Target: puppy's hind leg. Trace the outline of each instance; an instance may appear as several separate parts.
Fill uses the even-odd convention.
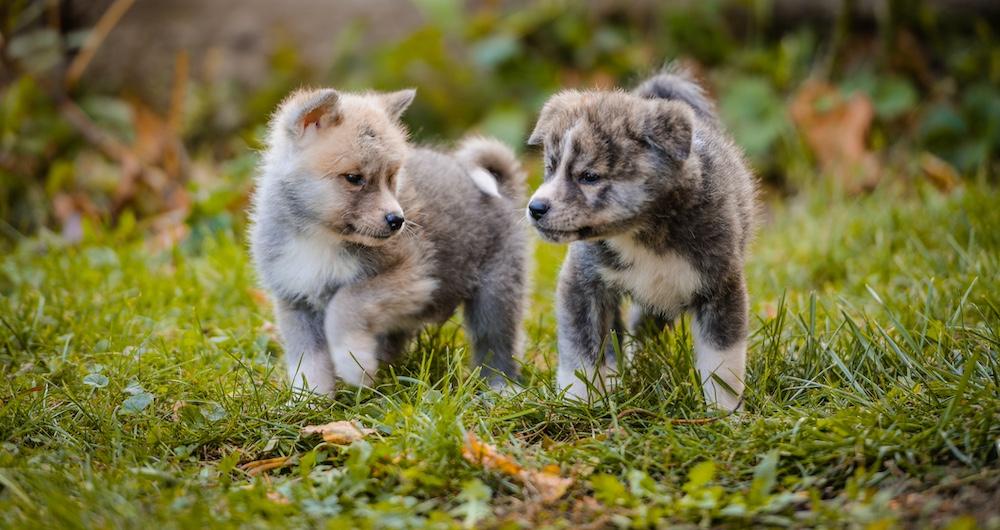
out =
[[[519,272],[506,275],[506,281],[501,282],[494,278],[482,282],[473,297],[465,302],[465,321],[466,329],[472,343],[475,364],[481,368],[481,374],[493,388],[498,389],[509,380],[516,380],[518,376],[518,368],[516,360],[520,356],[524,341],[522,320],[524,308],[524,277]]]

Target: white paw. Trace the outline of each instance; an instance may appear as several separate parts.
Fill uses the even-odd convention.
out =
[[[727,411],[733,411],[741,406],[741,396],[734,394],[711,378],[702,383],[706,400],[711,405],[713,405],[722,410]],[[741,386],[736,388],[743,388]]]
[[[557,372],[557,388],[561,391],[565,390],[565,398],[588,402],[592,402],[605,392],[611,392],[616,388],[618,380],[617,372],[606,365],[595,371],[582,369],[574,370],[568,367],[560,366]]]
[[[287,366],[290,383],[295,393],[332,395],[335,388],[335,379],[327,360],[321,358],[317,355],[303,355],[296,364]],[[290,363],[291,359],[285,361]]]
[[[747,352],[746,341],[741,341],[726,348],[719,348],[713,345],[712,340],[705,334],[699,321],[695,317],[693,324],[695,359],[702,382],[705,398],[708,403],[728,411],[735,410],[740,404],[745,384],[746,356]],[[725,385],[719,384],[715,378],[723,380]]]
[[[340,380],[347,384],[358,387],[369,387],[373,385],[375,375],[378,368],[378,360],[375,354],[377,344],[375,338],[369,334],[362,332],[355,331],[340,334],[337,341],[331,345],[331,354],[336,373]]]

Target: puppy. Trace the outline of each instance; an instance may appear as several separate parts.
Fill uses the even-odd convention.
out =
[[[749,305],[743,274],[744,258],[755,215],[755,181],[740,152],[727,135],[700,87],[683,73],[666,71],[648,80],[633,91],[565,91],[549,99],[542,111],[528,145],[544,145],[545,179],[528,204],[528,217],[544,240],[570,243],[557,288],[557,309],[559,364],[557,382],[573,396],[590,399],[588,389],[611,385],[618,362],[608,333],[624,329],[619,307],[623,295],[631,297],[630,332],[659,331],[687,311],[693,315],[694,350],[707,401],[729,410],[738,407],[744,386]]]
[[[395,359],[424,324],[444,322],[462,304],[476,362],[494,387],[517,375],[515,360],[522,348],[522,321],[527,283],[526,263],[528,244],[518,211],[524,194],[524,175],[512,151],[497,141],[479,138],[466,140],[454,154],[410,147],[399,118],[415,96],[413,89],[385,94],[352,94],[325,89],[295,92],[283,102],[271,120],[266,149],[256,182],[250,233],[251,252],[261,282],[274,300],[276,319],[284,348],[288,373],[294,387],[320,393],[332,393],[337,378],[353,386],[370,385],[381,362]]]

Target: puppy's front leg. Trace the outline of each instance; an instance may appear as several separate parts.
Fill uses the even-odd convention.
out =
[[[338,377],[344,382],[353,386],[371,386],[378,366],[376,337],[362,316],[353,312],[351,308],[364,302],[342,288],[333,298],[327,309],[324,327],[329,345],[329,353]]]
[[[712,298],[702,303],[696,308],[693,323],[695,362],[701,376],[706,401],[726,410],[734,410],[739,406],[744,387],[746,356],[747,352],[748,304],[745,282],[740,274],[720,282]],[[727,384],[723,386],[716,381],[716,376]]]
[[[612,329],[621,330],[620,305],[621,295],[603,281],[592,258],[587,253],[586,243],[573,243],[570,247],[567,257],[560,272],[556,308],[559,361],[557,380],[558,388],[567,389],[567,395],[590,401],[590,387],[610,389],[614,384],[613,378],[617,365],[615,349],[610,336]]]
[[[278,300],[275,305],[276,322],[281,336],[285,352],[286,364],[290,382],[295,390],[304,390],[324,394],[333,393],[335,377],[334,367],[329,355],[323,328],[323,314],[319,311]]]
[[[328,304],[325,319],[325,330],[330,352],[338,377],[346,383],[355,386],[371,386],[381,359],[389,357],[404,346],[398,337],[408,337],[409,328],[413,326],[413,318],[430,298],[437,283],[414,267],[401,266],[394,270],[385,272],[363,282],[343,287],[337,291]]]

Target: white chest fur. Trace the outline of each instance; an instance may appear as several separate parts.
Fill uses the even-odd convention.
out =
[[[701,276],[689,261],[674,251],[658,254],[638,244],[629,236],[607,239],[609,245],[619,256],[625,268],[621,270],[602,268],[602,275],[607,281],[629,292],[635,300],[669,315],[676,314],[685,307],[702,284]]]
[[[318,296],[330,283],[347,283],[357,278],[362,270],[361,264],[356,257],[345,250],[338,240],[326,234],[321,233],[293,237],[286,242],[279,257],[267,267],[267,279],[272,288],[287,295],[309,297]]]

